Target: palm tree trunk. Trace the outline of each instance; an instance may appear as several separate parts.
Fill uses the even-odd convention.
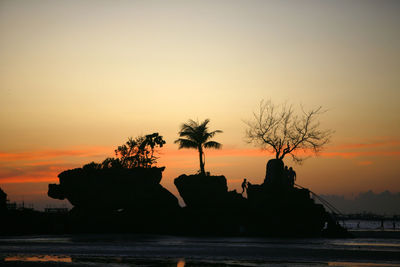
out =
[[[205,175],[205,172],[203,158],[203,152],[202,147],[199,147],[198,149],[199,153],[200,167],[200,171],[202,175]]]

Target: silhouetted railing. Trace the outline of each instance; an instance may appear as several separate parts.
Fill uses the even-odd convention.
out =
[[[311,190],[307,189],[311,194],[316,198],[330,210],[335,214],[337,214],[343,216],[343,213],[326,200],[319,196]],[[305,188],[295,183],[294,185],[300,188],[305,189],[307,188]]]

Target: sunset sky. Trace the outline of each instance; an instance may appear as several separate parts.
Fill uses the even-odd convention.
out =
[[[159,132],[167,142],[158,164],[166,167],[162,184],[176,195],[173,179],[182,174],[194,173],[199,169],[196,151],[181,150],[174,144],[180,124],[190,119],[211,119],[210,128],[224,130],[214,139],[224,144],[221,151],[206,151],[206,171],[227,176],[229,189],[239,189],[242,179],[246,177],[253,183],[261,183],[265,175],[265,164],[272,156],[245,142],[246,120],[250,118],[262,99],[270,99],[276,104],[287,102],[297,107],[301,104],[307,109],[323,106],[328,111],[320,117],[321,127],[335,131],[331,142],[320,155],[309,159],[299,166],[287,159],[286,164],[294,166],[300,184],[320,194],[335,194],[350,197],[366,190],[400,192],[400,1],[255,1],[120,1],[30,1],[0,0],[0,186],[12,201],[25,201],[38,207],[63,204],[47,197],[47,184],[59,182],[57,176],[61,171],[113,156],[113,150],[131,136]]]

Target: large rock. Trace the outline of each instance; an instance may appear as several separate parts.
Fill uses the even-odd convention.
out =
[[[160,185],[163,168],[113,168],[103,169],[88,167],[84,167],[62,172],[59,176],[60,184],[50,184],[48,194],[51,198],[66,199],[74,206],[69,215],[69,229],[73,232],[125,232],[148,233],[170,233],[174,228],[179,218],[181,208],[176,197],[166,189]]]
[[[223,176],[210,176],[204,175],[198,174],[200,175],[182,175],[175,179],[174,183],[177,188],[180,195],[183,199],[187,207],[195,208],[202,207],[213,207],[221,205],[226,199],[228,190],[227,185],[226,178]]]
[[[264,181],[264,185],[270,185],[276,187],[280,187],[284,186],[285,183],[287,183],[287,175],[284,170],[284,164],[282,160],[280,159],[272,159],[268,161],[266,168],[266,176]]]
[[[289,236],[319,236],[325,224],[326,212],[322,205],[314,203],[309,194],[309,190],[305,189],[299,189],[295,188],[283,190],[276,190],[277,186],[271,189],[272,185],[263,186],[257,185],[253,185],[248,188],[249,219],[250,223],[249,227],[249,231],[255,233],[263,233],[268,235]]]
[[[85,168],[76,168],[78,169],[68,170],[63,172],[58,175],[60,181],[60,185],[50,184],[48,194],[51,197],[57,199],[68,199],[69,202],[76,207],[87,209],[95,209],[100,208],[104,210],[132,209],[137,208],[153,208],[162,209],[167,207],[179,208],[178,199],[159,184],[161,180],[163,168],[136,168],[132,169],[120,168],[99,169]]]
[[[249,231],[256,233],[264,233],[268,235],[293,236],[303,236],[320,235],[326,221],[326,211],[322,205],[314,203],[314,201],[310,196],[310,191],[306,189],[298,189],[290,186],[284,168],[284,164],[282,160],[276,159],[272,159],[267,164],[266,177],[262,185],[249,185],[247,190],[249,209]]]
[[[180,227],[184,233],[199,234],[239,234],[242,221],[246,216],[243,214],[246,207],[246,199],[235,191],[228,191],[227,182],[225,176],[188,175],[182,175],[177,178],[174,181],[180,195],[185,202],[186,206],[183,210],[182,223]]]
[[[6,210],[7,208],[7,195],[0,187],[0,213]]]

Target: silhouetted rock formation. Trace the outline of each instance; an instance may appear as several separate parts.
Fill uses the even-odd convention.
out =
[[[60,184],[50,184],[48,194],[52,198],[69,200],[74,207],[69,216],[70,223],[68,225],[72,231],[99,232],[126,231],[139,233],[200,234],[235,235],[239,234],[277,236],[319,236],[323,233],[327,236],[345,236],[346,231],[327,213],[322,205],[314,203],[309,190],[293,188],[293,184],[289,181],[287,171],[285,171],[283,161],[274,159],[268,162],[266,177],[263,184],[259,185],[248,184],[247,199],[235,191],[228,191],[227,182],[225,176],[213,176],[201,174],[193,175],[181,175],[173,181],[187,207],[181,208],[176,197],[160,185],[163,168],[99,168],[94,164],[81,168],[65,171],[59,174]],[[323,231],[324,224],[328,224],[328,228]]]
[[[199,174],[197,175],[182,175],[175,179],[174,182],[180,194],[188,208],[193,209],[209,209],[232,208],[239,209],[245,205],[246,199],[240,194],[235,191],[228,191],[227,182],[225,176],[212,176]]]
[[[224,176],[211,176],[199,174],[197,175],[182,175],[175,179],[174,181],[179,193],[187,206],[184,208],[181,229],[186,232],[200,234],[239,234],[242,221],[245,217],[239,215],[244,212],[247,200],[235,191],[228,191],[226,179]]]
[[[7,195],[0,187],[0,213],[5,212],[7,208]]]
[[[252,218],[249,227],[249,231],[255,233],[262,233],[270,235],[305,236],[320,234],[325,224],[325,215],[326,211],[322,205],[317,204],[310,198],[309,191],[305,189],[277,190],[271,190],[271,185],[261,186],[256,186],[250,185],[248,189],[248,197],[250,213]]]
[[[160,224],[159,219],[166,219],[170,216],[179,212],[180,207],[177,198],[166,189],[159,184],[161,180],[163,168],[154,168],[135,168],[131,169],[123,168],[110,168],[106,169],[84,168],[79,168],[62,172],[59,175],[60,185],[50,184],[48,194],[50,197],[58,199],[67,199],[74,207],[72,213],[72,218],[80,224],[86,224],[86,228],[93,229],[97,229],[107,224],[107,229],[99,229],[105,231],[110,231],[110,227],[131,229],[129,228],[139,228],[138,233],[147,228],[157,227],[153,224]]]
[[[284,169],[284,164],[282,160],[278,159],[272,159],[268,161],[266,169],[266,176],[263,185],[265,189],[275,191],[280,191],[289,189],[289,183],[288,176]]]
[[[271,160],[267,165],[267,174],[263,185],[248,185],[248,199],[244,198],[235,191],[228,192],[225,176],[181,175],[173,181],[187,206],[184,210],[184,229],[189,232],[196,233],[238,234],[243,233],[254,235],[285,236],[319,236],[326,222],[326,212],[323,206],[315,203],[310,197],[310,192],[306,189],[297,189],[290,187],[285,175],[283,162],[279,160]]]
[[[48,194],[50,197],[58,199],[68,199],[71,204],[78,207],[93,208],[101,206],[104,209],[108,209],[115,210],[139,205],[143,207],[144,203],[137,203],[143,201],[149,204],[154,202],[161,201],[161,205],[172,206],[178,207],[178,202],[175,196],[168,192],[159,184],[161,180],[163,168],[135,168],[131,169],[123,168],[97,169],[92,169],[76,168],[78,169],[68,170],[63,172],[58,175],[60,181],[60,185],[50,184]]]
[[[174,183],[177,188],[179,193],[188,207],[196,208],[203,207],[214,207],[221,204],[225,200],[228,191],[226,179],[224,176],[208,176],[199,174],[201,175],[182,175],[175,179]]]
[[[249,214],[251,218],[248,227],[249,232],[256,233],[263,233],[268,235],[307,236],[320,235],[328,219],[328,214],[321,204],[316,204],[310,196],[310,191],[306,189],[300,189],[291,187],[284,169],[284,164],[282,160],[274,159],[267,162],[267,168],[266,177],[262,185],[248,185],[248,194]]]
[[[269,184],[269,183],[273,184],[278,183],[283,180],[284,174],[284,164],[282,160],[276,159],[272,159],[268,161],[266,167],[266,176],[264,182],[264,184]]]

